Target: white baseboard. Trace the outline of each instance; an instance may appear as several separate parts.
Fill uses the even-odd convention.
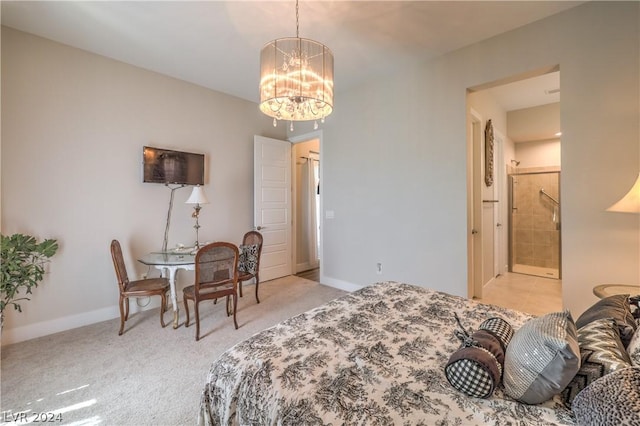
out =
[[[300,263],[296,264],[296,273],[302,272],[305,271],[312,269],[309,264],[309,262],[302,262],[304,263]]]
[[[3,329],[1,335],[1,345],[3,346],[28,340],[96,323],[120,317],[119,306],[113,306],[79,314],[72,315],[52,320],[8,329]],[[130,315],[140,311],[159,307],[160,303],[153,300],[146,306],[142,308],[137,305],[134,298],[130,303]],[[171,305],[169,301],[170,310]]]
[[[363,286],[340,280],[322,275],[320,278],[320,282],[325,285],[326,285],[346,291],[351,292],[361,289]]]
[[[296,264],[296,273],[298,273],[306,271],[317,268],[319,267],[319,263],[311,264],[313,263],[307,262],[304,262]]]

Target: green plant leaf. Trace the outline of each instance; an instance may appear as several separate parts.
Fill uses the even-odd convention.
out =
[[[45,271],[44,266],[57,251],[58,247],[57,241],[53,239],[46,239],[39,244],[34,236],[19,234],[14,234],[10,236],[0,235],[0,293],[2,297],[0,304],[0,313],[9,305],[13,305],[15,310],[22,312],[21,305],[15,302],[30,299],[25,297],[19,297],[22,290],[27,294],[32,294],[32,289],[42,281]]]

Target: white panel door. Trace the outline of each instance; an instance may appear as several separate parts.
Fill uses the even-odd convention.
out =
[[[254,140],[254,225],[257,230],[262,233],[264,240],[260,263],[260,281],[265,281],[285,276],[292,274],[291,237],[291,146],[290,142],[263,137],[255,135]]]

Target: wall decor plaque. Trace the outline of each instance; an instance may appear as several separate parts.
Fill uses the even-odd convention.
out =
[[[487,121],[485,128],[485,183],[487,187],[492,186],[494,178],[493,179],[494,163],[494,157],[493,153],[494,147],[494,139],[493,128],[491,119]]]

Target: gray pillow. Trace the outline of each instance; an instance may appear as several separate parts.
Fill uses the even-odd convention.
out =
[[[577,328],[581,328],[593,321],[604,318],[614,318],[618,326],[622,343],[626,347],[629,343],[637,327],[635,320],[631,312],[631,307],[628,294],[621,294],[608,297],[600,300],[588,309],[577,319],[576,324]]]
[[[573,402],[572,407],[578,425],[616,426],[621,425],[640,425],[640,367],[630,367],[625,369],[618,370],[595,381],[577,395]]]
[[[529,404],[536,404],[546,401],[563,390],[572,379],[580,367],[580,354],[576,327],[569,311],[552,313],[530,320],[516,331],[506,351],[503,378],[505,392],[511,397],[519,401]]]

